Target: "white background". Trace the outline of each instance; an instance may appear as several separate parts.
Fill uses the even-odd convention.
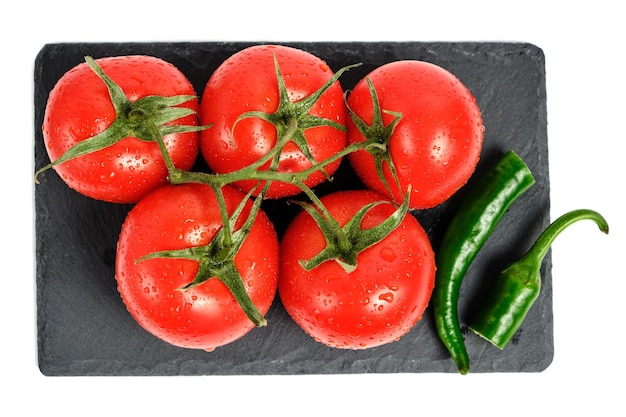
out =
[[[0,298],[0,378],[2,415],[32,415],[58,412],[68,416],[131,415],[130,411],[154,415],[210,415],[228,410],[228,402],[241,411],[279,415],[373,416],[418,414],[543,415],[573,411],[600,416],[626,415],[623,377],[626,372],[624,325],[626,287],[624,223],[624,205],[618,202],[624,191],[624,154],[626,103],[623,14],[617,10],[617,1],[559,2],[558,8],[547,1],[502,2],[498,1],[436,2],[344,2],[335,0],[234,2],[152,2],[152,9],[138,1],[76,2],[61,0],[34,6],[25,0],[2,13],[1,134],[4,170],[2,232],[2,292]],[[546,56],[552,219],[574,208],[593,208],[604,214],[612,227],[609,236],[602,235],[592,222],[579,222],[559,237],[553,247],[554,320],[555,358],[547,371],[534,374],[409,374],[328,376],[88,378],[43,377],[37,368],[33,247],[33,61],[44,43],[76,41],[161,41],[265,40],[270,41],[525,41],[541,47]]]

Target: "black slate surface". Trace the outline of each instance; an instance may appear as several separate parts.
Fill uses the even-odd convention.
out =
[[[267,317],[269,326],[254,330],[236,342],[210,352],[182,349],[166,344],[142,330],[128,314],[116,290],[114,264],[116,240],[129,206],[110,204],[88,199],[69,189],[52,170],[40,176],[41,183],[35,189],[37,320],[39,368],[44,375],[199,375],[212,374],[312,374],[457,372],[453,362],[437,337],[430,308],[411,332],[395,343],[363,351],[348,351],[330,348],[314,341],[296,326],[288,316],[277,298]],[[328,62],[333,69],[359,62],[364,64],[341,77],[344,88],[349,88],[376,66],[399,59],[417,59],[435,63],[454,73],[476,96],[486,128],[483,152],[477,170],[477,175],[508,149],[514,149],[532,169],[537,182],[508,212],[472,265],[462,287],[459,308],[461,323],[465,326],[489,281],[505,264],[521,255],[549,221],[549,185],[545,69],[545,58],[540,48],[527,43],[443,43],[395,42],[375,43],[350,42],[346,43],[293,43],[289,45],[310,51]],[[253,43],[194,42],[190,43],[77,43],[45,45],[36,58],[34,78],[35,137],[34,142],[35,168],[48,163],[41,132],[44,108],[49,91],[64,72],[83,61],[84,54],[97,57],[130,54],[150,54],[170,61],[189,77],[200,97],[211,72],[228,56]],[[547,368],[553,359],[553,333],[551,259],[549,254],[544,263],[542,293],[513,342],[502,352],[472,333],[465,335],[473,372],[538,372]],[[437,208],[412,213],[425,225],[435,247],[456,200],[463,197],[462,190],[450,200]],[[266,202],[264,207],[275,220],[279,234],[292,214],[279,202]],[[342,188],[361,188],[346,160],[334,186]],[[204,169],[200,161],[196,169]]]

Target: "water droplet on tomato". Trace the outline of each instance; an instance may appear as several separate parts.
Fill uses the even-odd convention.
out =
[[[108,183],[111,182],[115,175],[115,172],[111,172],[107,175],[100,175],[100,181],[104,183]]]
[[[380,254],[381,258],[387,262],[391,262],[395,260],[397,256],[394,250],[388,247],[385,247],[381,249]]]
[[[357,330],[352,330],[348,332],[348,333],[350,337],[356,339],[360,337],[360,332]]]
[[[389,303],[391,303],[394,301],[394,297],[393,293],[389,292],[388,293],[380,294],[378,298],[383,301],[385,301]]]
[[[325,279],[326,283],[330,283],[337,280],[339,278],[335,275],[327,275]]]

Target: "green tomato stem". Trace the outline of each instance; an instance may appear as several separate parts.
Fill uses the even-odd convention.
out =
[[[324,228],[326,236],[336,243],[332,245],[338,262],[346,264],[346,268],[356,268],[356,252],[383,238],[400,223],[407,210],[406,203],[399,207],[393,215],[377,228],[361,231],[358,225],[366,210],[359,213],[343,229],[333,218],[317,196],[304,182],[314,172],[325,172],[326,166],[354,152],[362,150],[379,154],[386,151],[386,144],[379,141],[368,141],[352,144],[323,161],[316,161],[312,156],[304,132],[308,128],[327,126],[344,131],[346,127],[332,120],[310,115],[309,111],[344,72],[361,64],[352,65],[342,68],[317,91],[297,102],[291,102],[276,58],[274,62],[279,89],[279,107],[273,114],[251,112],[242,114],[234,124],[233,132],[239,120],[255,117],[268,121],[276,126],[278,141],[270,151],[253,163],[236,171],[220,174],[187,171],[176,168],[162,138],[168,134],[205,130],[211,126],[181,126],[168,123],[194,113],[191,109],[177,106],[196,97],[192,96],[161,97],[152,95],[131,103],[121,89],[111,80],[91,57],[84,57],[88,64],[106,85],[116,112],[116,118],[109,128],[100,134],[80,142],[55,161],[36,172],[35,182],[41,172],[73,158],[105,148],[127,137],[157,143],[167,169],[169,182],[174,185],[186,183],[199,183],[207,185],[215,192],[223,225],[209,245],[203,247],[153,253],[143,259],[158,257],[180,257],[197,260],[200,264],[198,273],[192,282],[182,289],[198,285],[212,277],[223,280],[255,325],[264,325],[265,321],[248,298],[234,263],[234,258],[246,238],[259,211],[261,202],[271,183],[275,181],[294,184],[304,192],[322,214],[317,220]],[[235,230],[235,225],[245,204],[252,196],[252,189],[231,217],[228,213],[222,189],[226,185],[243,180],[255,180],[263,185],[242,228]],[[288,142],[294,142],[312,164],[309,168],[296,173],[279,172],[280,155]],[[262,168],[269,162],[269,169]]]
[[[168,171],[169,178],[176,168],[168,152],[162,136],[157,127],[155,123],[148,121],[147,124],[153,140],[157,143],[165,164]]]
[[[232,245],[232,231],[230,219],[227,209],[222,187],[212,187],[217,199],[218,205],[220,210],[220,214],[222,219],[222,223],[224,230],[222,241],[222,246],[229,247]]]
[[[108,128],[94,136],[78,142],[65,152],[56,160],[36,171],[35,176],[35,182],[39,183],[38,177],[42,172],[73,159],[109,147],[122,140],[131,137],[142,141],[151,142],[167,134],[173,133],[196,132],[209,128],[211,126],[198,126],[168,125],[166,124],[195,113],[192,109],[177,106],[196,98],[195,96],[183,95],[169,97],[157,96],[147,96],[132,102],[127,98],[121,88],[111,80],[93,58],[86,56],[85,60],[90,67],[106,85],[115,113],[115,118]],[[167,155],[163,148],[161,152]],[[173,167],[168,167],[169,171]]]
[[[381,204],[395,204],[391,201],[385,200],[376,201],[363,207],[342,227],[336,221],[326,210],[326,215],[320,214],[321,208],[305,203],[299,203],[308,214],[313,218],[326,240],[326,246],[310,260],[298,260],[301,267],[306,270],[311,270],[323,263],[330,260],[334,260],[349,274],[357,268],[357,258],[358,254],[382,240],[400,225],[408,211],[410,186],[403,202],[391,215],[376,226],[366,229],[361,229],[361,223],[368,211]]]
[[[348,107],[348,113],[357,128],[364,138],[364,143],[368,144],[368,151],[373,159],[377,174],[390,196],[395,195],[390,186],[384,173],[383,166],[387,166],[393,178],[397,190],[401,191],[401,187],[398,178],[396,169],[390,154],[389,147],[391,139],[396,127],[400,122],[402,118],[402,114],[398,112],[383,110],[380,106],[378,96],[373,84],[368,77],[366,80],[372,101],[373,113],[371,125],[367,125],[359,116]],[[393,116],[392,121],[386,126],[383,121],[383,113]]]

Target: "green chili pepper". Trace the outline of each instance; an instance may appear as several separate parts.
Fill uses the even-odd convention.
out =
[[[459,206],[444,234],[437,255],[437,276],[432,300],[434,317],[437,331],[441,340],[450,353],[460,373],[466,375],[469,371],[469,360],[458,317],[458,300],[461,283],[471,263],[503,215],[514,201],[535,182],[529,169],[516,153],[508,151],[494,167],[475,183]]]
[[[528,312],[539,295],[541,286],[541,275],[540,270],[543,260],[555,238],[566,228],[573,223],[585,219],[593,220],[598,226],[601,231],[608,234],[609,226],[605,219],[597,212],[586,209],[579,209],[565,214],[556,220],[544,231],[526,254],[518,261],[512,264],[502,271],[489,298],[480,310],[470,325],[470,329],[501,349],[505,347],[521,326]]]

